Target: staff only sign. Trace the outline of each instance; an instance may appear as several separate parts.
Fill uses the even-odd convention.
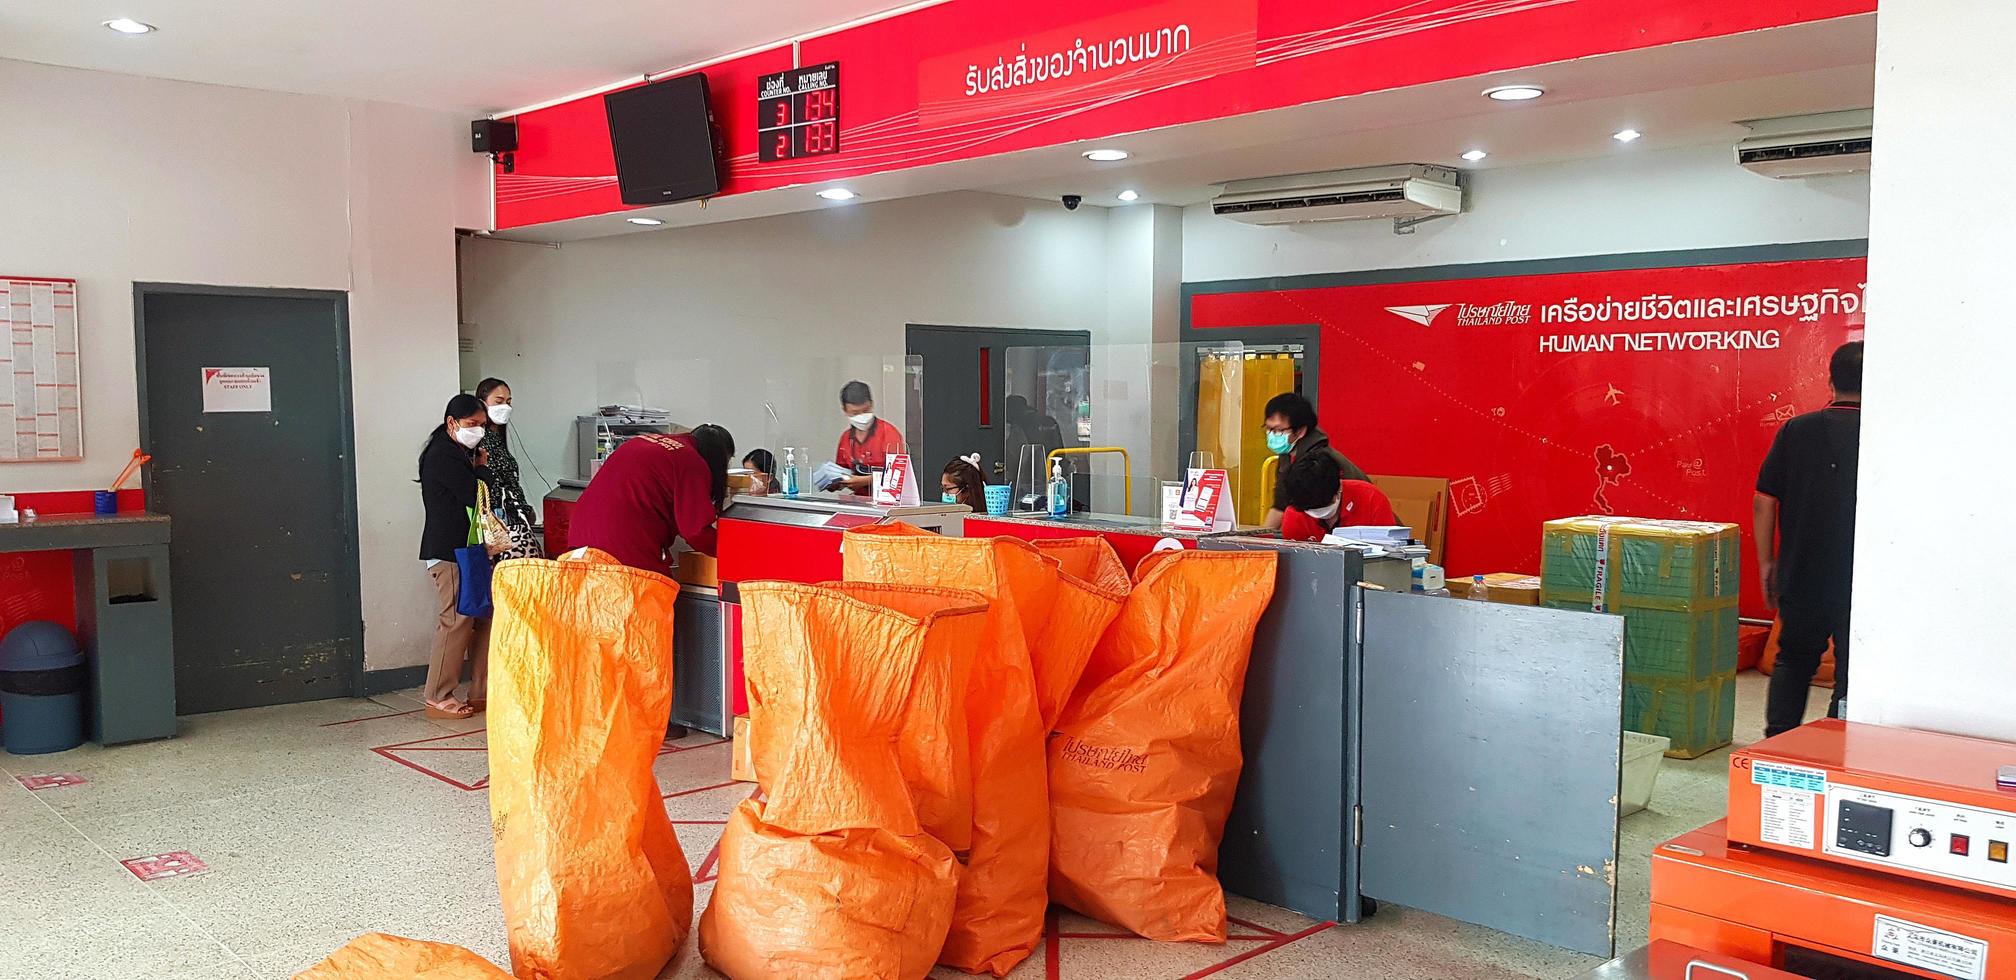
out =
[[[1319,408],[1336,445],[1371,474],[1447,477],[1451,482],[1447,563],[1456,572],[1538,571],[1542,521],[1593,512],[1748,524],[1755,474],[1780,424],[1828,403],[1827,359],[1837,345],[1861,334],[1865,259],[1852,258],[1335,286],[1338,276],[1274,280],[1279,289],[1217,291],[1211,283],[1193,287],[1190,324],[1207,335],[1210,329],[1313,325],[1320,335]],[[1762,611],[1751,567],[1745,573],[1746,612]]]

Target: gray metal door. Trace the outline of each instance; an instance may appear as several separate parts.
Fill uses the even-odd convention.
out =
[[[931,487],[943,466],[955,457],[978,451],[982,455],[981,470],[989,482],[1010,483],[1016,460],[1002,458],[1013,420],[1004,418],[1007,352],[1015,348],[1074,347],[1085,350],[1089,361],[1090,332],[914,325],[907,326],[907,354],[922,357],[923,379],[924,446],[911,448],[919,457],[919,472],[927,482],[926,499],[935,499]]]
[[[1361,893],[1593,955],[1612,956],[1621,742],[1623,621],[1615,616],[1367,590],[1363,592]]]
[[[138,284],[135,299],[143,445],[154,457],[147,484],[150,506],[172,517],[170,557],[175,586],[174,633],[178,709],[194,713],[352,695],[361,691],[362,640],[345,297],[341,293]],[[207,368],[265,368],[269,377],[270,410],[253,410],[258,396],[217,396],[206,404]],[[382,449],[418,453],[416,444]]]

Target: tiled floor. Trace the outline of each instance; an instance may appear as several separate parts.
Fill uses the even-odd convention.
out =
[[[31,757],[0,755],[10,777],[67,771],[87,783],[30,792],[12,777],[0,785],[0,978],[286,978],[365,930],[462,944],[501,964],[507,959],[491,855],[481,723],[427,721],[413,698],[397,694],[184,718],[181,737],[162,743]],[[1018,979],[1123,977],[1470,978],[1572,978],[1597,961],[1431,915],[1390,906],[1359,926],[1329,929],[1293,913],[1234,899],[1235,940],[1222,947],[1163,945],[1112,935],[1112,929],[1069,914],[1058,916],[1054,954],[1042,948],[1013,975]],[[1618,919],[1619,950],[1645,941],[1650,850],[1656,843],[1721,815],[1724,752],[1688,762],[1666,761],[1651,810],[1624,820]],[[688,858],[696,866],[700,904],[708,897],[718,823],[750,787],[728,782],[729,744],[700,734],[666,747],[655,768]],[[210,868],[206,874],[142,883],[120,865],[121,859],[188,851]],[[1738,739],[1752,739],[1761,726],[1762,678],[1752,673],[1740,679]],[[712,977],[689,947],[666,976]]]

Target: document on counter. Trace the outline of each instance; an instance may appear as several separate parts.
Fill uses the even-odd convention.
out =
[[[851,471],[832,462],[825,462],[816,468],[811,477],[811,485],[817,490],[826,490],[854,475]]]

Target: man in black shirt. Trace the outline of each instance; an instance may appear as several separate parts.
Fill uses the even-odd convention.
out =
[[[1781,631],[1778,660],[1771,675],[1766,712],[1766,738],[1802,725],[1812,679],[1831,641],[1835,652],[1835,681],[1828,717],[1837,717],[1848,692],[1850,607],[1856,506],[1863,344],[1856,340],[1837,349],[1829,363],[1834,400],[1827,408],[1791,419],[1780,429],[1759,474],[1754,501],[1754,532],[1767,604],[1778,611]]]

